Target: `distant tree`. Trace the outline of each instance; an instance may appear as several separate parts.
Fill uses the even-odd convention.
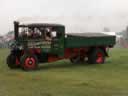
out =
[[[123,36],[127,42],[128,40],[128,25],[123,33]]]
[[[110,32],[110,29],[108,27],[104,27],[104,30],[102,31],[106,32]]]
[[[128,25],[126,28],[126,33],[128,39]]]
[[[14,31],[10,31],[6,34],[9,35],[10,35],[14,33]]]

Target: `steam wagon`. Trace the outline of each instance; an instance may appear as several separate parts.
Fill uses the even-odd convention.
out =
[[[19,67],[27,71],[37,69],[39,63],[52,62],[59,60],[65,59],[69,59],[72,63],[78,63],[87,61],[90,64],[103,64],[105,61],[106,57],[108,57],[108,48],[112,48],[115,45],[116,37],[115,35],[109,35],[102,33],[98,32],[100,33],[70,33],[66,34],[65,31],[65,26],[60,24],[37,23],[25,24],[20,24],[20,22],[15,21],[14,24],[14,39],[13,41],[10,45],[10,49],[11,49],[10,53],[7,58],[7,64],[9,68],[13,69]]]

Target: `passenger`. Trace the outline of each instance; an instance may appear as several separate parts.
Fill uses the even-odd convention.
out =
[[[27,33],[27,37],[32,38],[33,36],[33,32],[30,28]]]
[[[46,32],[46,37],[44,38],[48,41],[51,41],[52,40],[51,33],[50,32]]]
[[[45,40],[47,41],[51,41],[52,39],[51,35],[51,31],[50,28],[46,28],[45,33]]]
[[[35,28],[34,31],[33,36],[34,38],[38,38],[41,37],[41,33],[39,29]]]

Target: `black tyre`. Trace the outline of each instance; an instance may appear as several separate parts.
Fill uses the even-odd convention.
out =
[[[38,68],[38,60],[36,56],[34,55],[32,55],[24,54],[21,58],[20,62],[21,60],[21,66],[24,70],[28,71],[35,70]]]
[[[88,63],[93,64],[104,64],[105,60],[105,54],[103,50],[98,48],[99,49],[95,49],[90,52],[88,56]]]
[[[6,60],[6,62],[9,68],[12,69],[18,68],[19,66],[20,65],[16,64],[16,61],[17,57],[12,54],[8,55],[8,56]]]

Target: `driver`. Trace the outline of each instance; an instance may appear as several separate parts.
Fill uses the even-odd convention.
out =
[[[51,31],[48,27],[45,32],[45,38],[47,41],[51,41],[52,40]]]

